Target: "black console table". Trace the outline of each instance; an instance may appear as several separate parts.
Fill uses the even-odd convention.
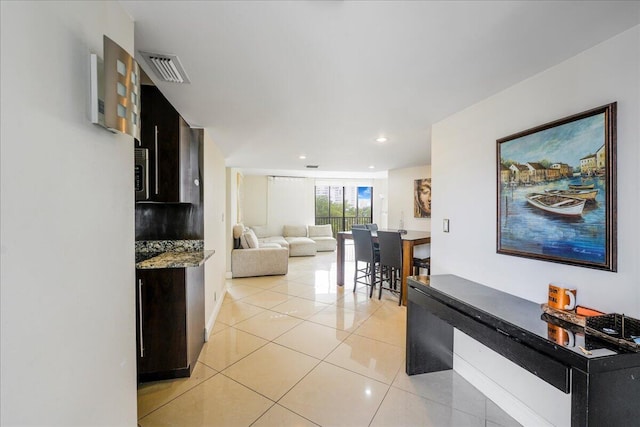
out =
[[[453,275],[436,275],[427,280],[412,276],[408,280],[406,371],[408,375],[445,370],[453,368],[453,329],[456,328],[567,394],[571,393],[571,426],[578,427],[640,425],[640,354],[615,348],[607,348],[607,344],[585,337],[579,330],[572,347],[560,344],[550,338],[550,327],[557,327],[559,321],[544,314],[539,304],[512,295]],[[591,349],[591,355],[585,354],[578,345]],[[561,324],[565,329],[576,328],[569,324]]]

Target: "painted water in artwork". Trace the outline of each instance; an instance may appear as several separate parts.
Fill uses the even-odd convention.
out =
[[[605,123],[604,113],[571,122],[499,144],[500,166],[499,203],[499,249],[509,252],[537,255],[554,260],[593,264],[604,264],[607,259],[607,221]]]

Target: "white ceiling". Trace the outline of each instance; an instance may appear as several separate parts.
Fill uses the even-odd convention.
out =
[[[249,171],[259,169],[303,175],[306,164],[319,164],[319,173],[346,172],[360,176],[393,169],[430,164],[430,127],[436,122],[640,23],[640,2],[584,1],[465,1],[451,2],[429,1],[121,1],[135,22],[136,58],[190,125],[205,127],[224,154],[227,166]],[[137,51],[177,54],[192,83],[188,84],[159,83]],[[389,138],[385,144],[374,142],[381,134]]]

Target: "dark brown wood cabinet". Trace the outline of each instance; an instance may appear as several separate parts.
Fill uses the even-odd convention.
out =
[[[190,376],[204,342],[204,266],[199,267],[156,269],[143,269],[136,272],[137,286],[136,299],[137,325],[138,381],[141,382]]]
[[[193,203],[192,178],[190,154],[191,130],[189,126],[156,86],[144,85],[141,88],[141,135],[140,146],[149,150],[149,201],[160,202],[178,202]]]

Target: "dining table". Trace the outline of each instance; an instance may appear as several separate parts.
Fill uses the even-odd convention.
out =
[[[431,233],[427,231],[409,230],[403,231],[401,233],[403,252],[403,265],[401,278],[401,282],[403,299],[402,304],[406,306],[407,292],[407,277],[412,275],[414,247],[419,245],[430,244],[431,240]],[[344,286],[345,243],[346,240],[352,240],[353,236],[351,231],[343,231],[337,233],[337,286]],[[372,239],[377,242],[377,232],[372,230]],[[379,229],[383,231],[391,231],[400,232],[398,229]]]

